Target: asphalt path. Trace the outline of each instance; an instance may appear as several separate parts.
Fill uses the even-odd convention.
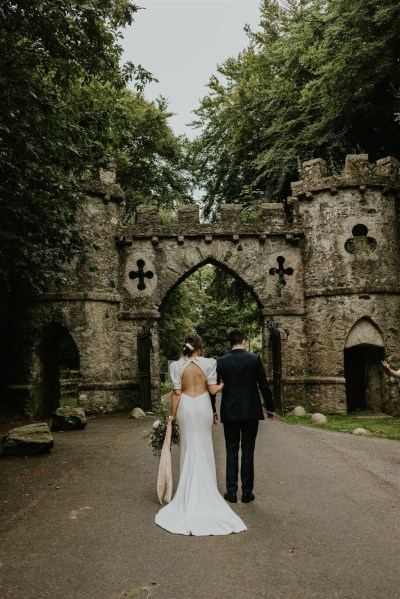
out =
[[[192,537],[172,535],[154,525],[154,517],[159,508],[156,495],[157,462],[143,436],[151,427],[154,417],[134,420],[120,414],[90,419],[86,430],[54,433],[55,448],[51,454],[26,458],[0,458],[1,504],[0,593],[2,599],[120,599],[127,597],[159,599],[287,599],[330,598],[400,599],[400,442],[355,436],[284,424],[277,420],[261,422],[256,449],[256,501],[232,506],[248,526],[247,532],[220,537]],[[225,461],[222,426],[213,429],[220,492],[224,492],[224,473]],[[178,479],[179,450],[174,448],[172,454],[175,486]]]

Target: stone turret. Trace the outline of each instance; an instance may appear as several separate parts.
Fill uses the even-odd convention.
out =
[[[304,292],[307,310],[308,352],[308,370],[311,376],[325,377],[326,385],[314,386],[314,404],[329,406],[332,411],[346,411],[346,377],[348,398],[358,392],[349,388],[352,368],[364,370],[359,376],[359,386],[368,385],[365,380],[376,380],[365,408],[377,411],[382,408],[382,402],[377,397],[382,395],[379,368],[379,355],[383,359],[384,349],[393,356],[399,345],[392,332],[399,318],[400,267],[398,205],[396,201],[400,187],[400,162],[390,157],[380,160],[375,164],[369,163],[367,155],[349,155],[346,160],[344,172],[337,176],[328,176],[325,161],[318,159],[303,163],[303,180],[292,184],[292,191],[299,201],[299,209],[304,229],[303,253],[304,275]],[[355,325],[365,331],[356,344],[350,332]],[[365,360],[370,360],[374,368],[366,368]],[[354,349],[352,360],[350,348],[358,346],[360,351]]]
[[[85,254],[73,265],[76,279],[75,288],[90,291],[105,291],[114,292],[117,285],[116,275],[118,271],[118,253],[114,243],[115,232],[121,223],[121,218],[124,202],[124,192],[116,182],[116,176],[115,169],[105,170],[101,168],[96,178],[81,182],[81,189],[86,195],[86,199],[77,215],[77,226],[89,243]]]
[[[371,165],[366,155],[349,155],[346,160],[344,172],[340,176],[328,177],[325,162],[320,159],[306,162],[303,166],[303,180],[292,185],[292,191],[299,199],[305,235],[304,249],[307,266],[305,273],[306,294],[316,293],[320,290],[367,288],[397,286],[400,277],[399,247],[395,198],[400,187],[399,162],[392,158],[385,158]]]

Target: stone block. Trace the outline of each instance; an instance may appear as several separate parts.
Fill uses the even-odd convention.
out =
[[[239,224],[241,221],[241,213],[243,208],[242,204],[221,204],[220,209],[220,221],[222,225],[231,224]]]
[[[284,209],[282,203],[263,203],[261,207],[261,220],[267,224],[279,224],[284,222]]]
[[[151,225],[158,224],[159,216],[159,211],[157,206],[153,206],[139,205],[136,209],[136,225]]]
[[[308,183],[318,181],[320,181],[327,176],[327,167],[326,163],[323,159],[319,158],[304,162],[302,165],[302,170],[304,183]]]
[[[393,180],[398,181],[400,180],[400,162],[396,159],[390,156],[377,160],[376,166],[377,164],[377,173],[379,176],[386,177]]]
[[[200,221],[199,214],[199,206],[195,204],[180,206],[178,208],[178,223],[187,226],[198,225]]]
[[[18,456],[35,455],[48,452],[53,448],[54,444],[50,429],[46,423],[36,423],[12,429],[1,439],[1,447],[4,456]]]
[[[115,168],[110,168],[106,170],[107,169],[100,168],[99,173],[99,178],[102,183],[107,184],[114,184],[116,181],[116,168],[114,167]]]
[[[368,154],[358,154],[356,155],[347,155],[345,163],[344,174],[345,178],[351,182],[357,183],[361,179],[369,175],[370,173],[370,164],[368,161]]]
[[[86,416],[84,411],[82,408],[65,406],[63,407],[59,407],[53,415],[52,418],[52,430],[58,431],[65,430],[80,430],[85,428],[87,424]]]

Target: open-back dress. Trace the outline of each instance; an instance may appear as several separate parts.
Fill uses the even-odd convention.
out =
[[[245,531],[246,526],[225,501],[220,494],[217,487],[215,463],[212,438],[213,413],[208,391],[195,397],[182,393],[176,415],[180,431],[180,478],[174,499],[157,513],[155,521],[159,526],[171,533],[196,536],[223,535]],[[182,358],[170,365],[170,374],[174,389],[181,389],[181,378],[184,370],[192,362],[202,370],[209,384],[216,384],[216,360],[196,356],[191,358]]]

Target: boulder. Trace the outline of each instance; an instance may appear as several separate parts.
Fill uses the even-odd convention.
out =
[[[305,409],[301,406],[297,406],[293,409],[292,413],[294,416],[298,416],[298,417],[307,415]]]
[[[54,444],[50,429],[46,423],[36,423],[12,429],[4,436],[1,439],[1,447],[4,456],[21,456],[41,454],[49,451],[53,448]]]
[[[141,409],[141,408],[137,407],[133,409],[130,415],[131,417],[136,419],[141,418],[146,416],[145,412]]]
[[[65,406],[58,408],[52,417],[52,430],[56,431],[73,430],[80,430],[86,428],[87,422],[85,412],[82,408]]]
[[[320,413],[316,413],[312,415],[311,420],[312,423],[322,424],[327,423],[327,420],[326,416]]]
[[[353,432],[352,434],[357,435],[368,435],[368,431],[366,429],[362,428],[356,428]]]

